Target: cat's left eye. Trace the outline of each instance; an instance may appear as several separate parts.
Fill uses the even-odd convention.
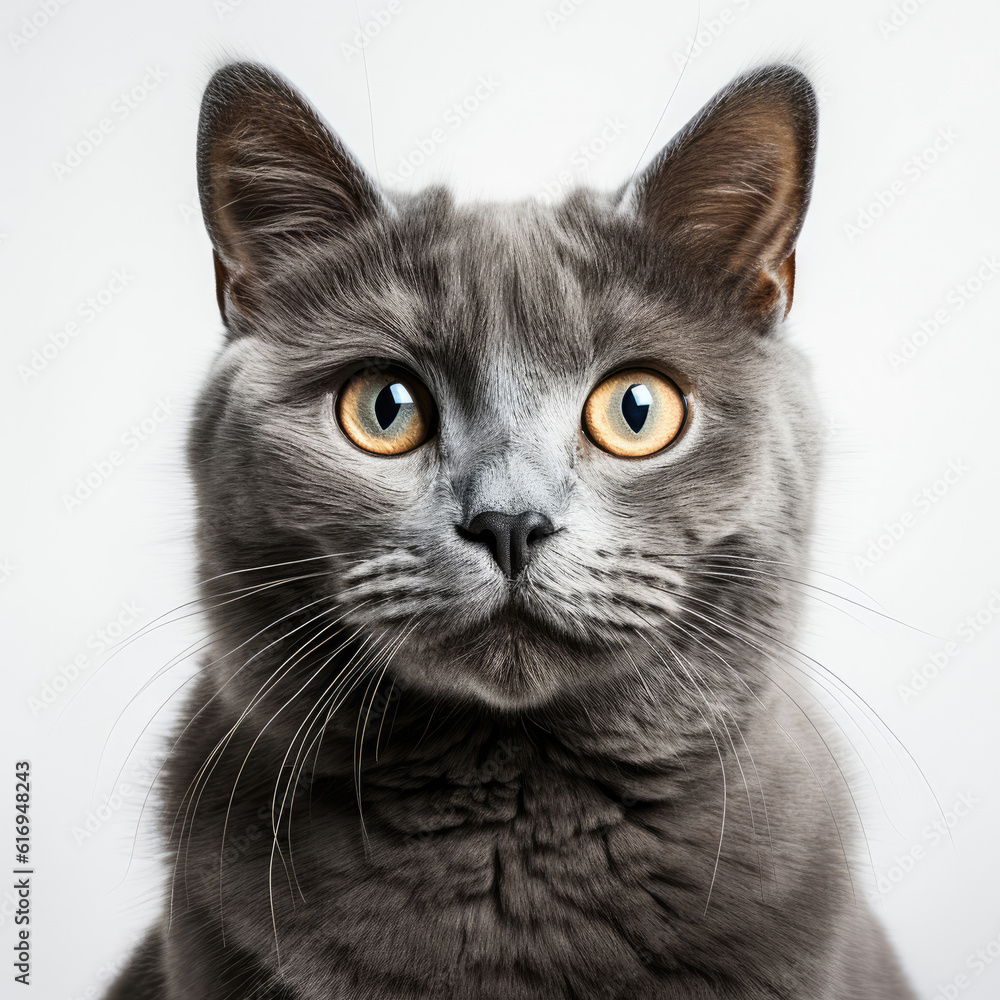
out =
[[[685,395],[671,379],[653,370],[636,368],[620,371],[606,378],[593,389],[586,403],[583,416],[583,427],[590,438],[605,451],[621,457],[645,457],[663,449],[678,437],[684,425],[687,413],[687,401]]]
[[[341,390],[336,403],[337,418],[346,436],[356,445],[366,451],[381,455],[397,455],[413,450],[431,437],[436,429],[436,409],[429,392],[413,374],[399,367],[388,366],[363,370],[350,377]]]

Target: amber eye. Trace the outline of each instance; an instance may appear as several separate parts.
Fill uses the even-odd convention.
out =
[[[626,457],[640,457],[652,454],[664,448],[676,438],[684,425],[687,409],[686,397],[670,379],[652,370],[635,368],[618,372],[605,379],[591,393],[584,408],[583,425],[586,432],[595,443],[610,454]]]
[[[336,406],[338,420],[347,437],[360,448],[379,455],[397,455],[414,449],[430,438],[435,431],[436,409],[428,391],[415,376],[400,367],[369,368],[354,374],[341,389]]]

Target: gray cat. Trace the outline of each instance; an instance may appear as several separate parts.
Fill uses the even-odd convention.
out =
[[[213,642],[161,781],[161,812],[172,867],[164,916],[110,996],[132,1000],[287,1000],[477,998],[484,1000],[764,998],[899,1000],[913,996],[866,902],[858,823],[830,735],[795,705],[797,586],[807,559],[820,438],[806,366],[779,329],[793,298],[795,244],[810,195],[817,109],[809,81],[786,65],[751,71],[720,92],[639,177],[611,195],[581,189],[553,208],[532,203],[459,205],[440,187],[405,196],[380,190],[299,95],[266,68],[235,63],[212,77],[202,106],[197,169],[227,340],[198,406],[189,449],[198,498],[201,589]]]

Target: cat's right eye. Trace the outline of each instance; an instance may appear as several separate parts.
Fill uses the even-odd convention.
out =
[[[337,418],[346,436],[361,449],[379,455],[398,455],[412,450],[427,441],[436,431],[436,408],[428,390],[412,373],[395,366],[386,366],[359,371],[348,379],[339,393],[336,405]]]

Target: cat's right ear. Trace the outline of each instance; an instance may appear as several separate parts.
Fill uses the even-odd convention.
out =
[[[254,303],[272,279],[288,273],[317,245],[335,253],[338,245],[347,249],[353,239],[385,209],[380,192],[337,137],[289,84],[266,68],[252,63],[233,63],[215,72],[206,89],[199,119],[197,161],[199,192],[205,222],[214,247],[217,294],[222,317],[229,324],[232,311],[252,312]]]

